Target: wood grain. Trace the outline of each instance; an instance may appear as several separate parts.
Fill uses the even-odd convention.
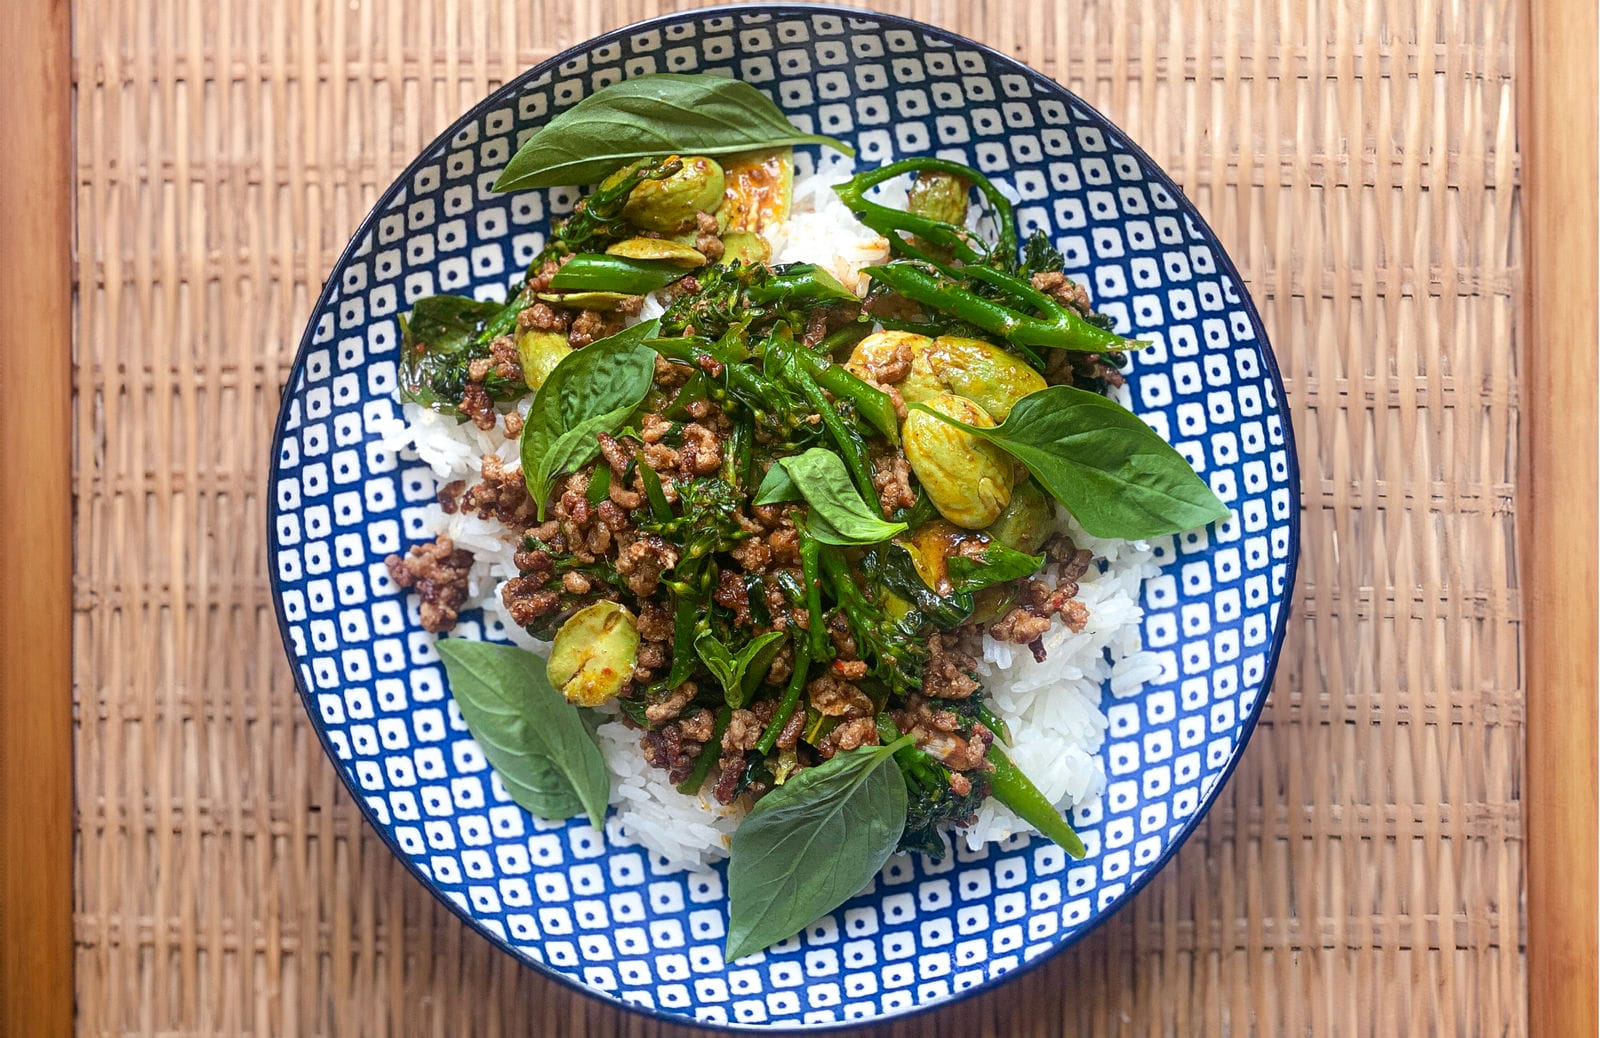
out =
[[[1521,534],[1527,638],[1524,646],[1527,696],[1527,913],[1530,1034],[1589,1037],[1600,1031],[1596,999],[1600,949],[1597,945],[1597,850],[1600,846],[1597,824],[1597,689],[1600,673],[1597,663],[1597,496],[1600,492],[1597,349],[1600,345],[1600,309],[1595,292],[1600,273],[1597,149],[1600,143],[1596,5],[1590,0],[1530,3],[1529,47],[1533,72],[1523,85],[1529,286],[1527,369],[1528,421]]]
[[[65,0],[0,5],[0,33],[12,49],[0,92],[0,294],[11,314],[0,347],[0,653],[0,1035],[56,1036],[70,1034],[73,1018],[72,876],[73,856],[71,616],[71,279],[70,256],[71,151],[69,3]]]

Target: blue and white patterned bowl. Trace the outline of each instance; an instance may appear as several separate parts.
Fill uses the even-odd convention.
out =
[[[814,6],[760,4],[676,14],[607,34],[541,64],[477,105],[426,150],[384,194],[332,271],[298,351],[275,437],[270,514],[271,563],[281,631],[307,709],[341,775],[373,825],[418,878],[491,942],[578,989],[674,1019],[764,1027],[841,1023],[929,1008],[984,988],[1073,943],[1130,899],[1175,852],[1230,774],[1259,715],[1283,639],[1297,553],[1298,479],[1280,377],[1257,315],[1215,237],[1169,178],[1105,118],[1047,78],[971,41],[907,19]],[[1143,591],[1145,645],[1164,659],[1163,675],[1135,697],[1105,702],[1111,726],[1102,753],[1110,784],[1101,804],[1074,816],[1090,855],[1074,863],[1045,839],[1019,839],[938,861],[896,855],[868,891],[789,941],[731,966],[721,960],[727,901],[721,877],[665,872],[641,848],[612,846],[584,821],[553,824],[530,817],[499,789],[455,708],[415,604],[387,577],[383,557],[426,537],[419,517],[436,492],[431,471],[380,446],[374,424],[397,415],[398,318],[420,297],[439,292],[500,296],[540,247],[551,216],[570,211],[577,193],[566,189],[501,196],[488,189],[521,137],[594,90],[629,76],[659,71],[728,73],[764,89],[800,127],[851,140],[866,168],[909,155],[935,154],[973,165],[1015,191],[1021,230],[1045,229],[1106,314],[1150,344],[1137,355],[1131,405],[1190,460],[1234,511],[1234,519],[1174,542]],[[472,613],[457,633],[495,637]]]

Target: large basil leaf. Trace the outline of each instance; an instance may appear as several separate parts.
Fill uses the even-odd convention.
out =
[[[1001,447],[1026,465],[1040,485],[1066,506],[1089,533],[1103,538],[1144,539],[1192,529],[1227,516],[1231,513],[1177,452],[1133,413],[1103,396],[1068,386],[1053,386],[1022,398],[999,427],[979,428],[967,425],[920,404],[911,405]]]
[[[950,555],[947,560],[948,574],[953,590],[958,593],[969,593],[1036,573],[1044,562],[1044,556],[1025,553],[994,540],[985,546],[977,556]]]
[[[820,542],[842,546],[872,544],[886,540],[904,531],[906,523],[884,521],[875,503],[870,505],[863,500],[840,457],[826,448],[811,448],[801,454],[782,458],[779,462],[811,508],[810,533]]]
[[[595,183],[634,159],[671,154],[718,155],[793,144],[820,144],[853,156],[851,147],[833,138],[799,132],[762,91],[741,81],[708,75],[663,73],[638,76],[596,91],[556,117],[525,141],[496,181],[493,190],[504,191]]]
[[[516,647],[452,638],[436,642],[454,697],[469,730],[513,799],[537,817],[559,820],[586,813],[595,829],[604,825],[610,782],[602,754],[579,713],[547,680],[545,660]]]
[[[418,300],[408,318],[402,320],[402,346],[398,373],[402,398],[445,413],[454,413],[464,393],[469,361],[488,354],[486,331],[498,334],[497,325],[514,323],[516,309],[510,304],[450,295],[435,295]],[[507,397],[493,392],[495,386],[486,386],[493,398]],[[501,320],[507,314],[511,321]]]
[[[653,319],[595,342],[564,357],[539,388],[526,418],[519,448],[525,481],[543,519],[552,483],[557,476],[577,469],[598,455],[597,433],[616,431],[645,397],[652,383],[656,353],[642,343],[654,335],[656,323]]]
[[[730,917],[724,957],[729,962],[791,936],[862,890],[893,853],[904,830],[908,797],[905,781],[892,753],[911,742],[909,735],[889,745],[842,752],[823,764],[801,771],[758,801],[731,838],[728,878]]]
[[[723,687],[726,704],[733,709],[744,708],[756,686],[765,675],[781,646],[785,633],[772,630],[749,641],[738,653],[733,653],[724,642],[709,632],[703,632],[695,639],[694,646],[697,654]]]

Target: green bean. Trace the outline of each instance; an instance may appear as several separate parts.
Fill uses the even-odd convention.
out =
[[[1087,854],[1084,844],[1059,811],[997,745],[991,744],[986,757],[994,769],[988,776],[992,795],[1020,818],[1063,848],[1073,859],[1082,859]]]
[[[820,563],[822,548],[821,543],[811,536],[802,522],[796,524],[805,590],[805,598],[808,617],[808,657],[819,661],[827,659],[829,655],[821,601],[821,580]]]
[[[1138,348],[1138,343],[1096,326],[1041,293],[1021,279],[989,267],[974,265],[961,268],[961,276],[983,281],[1044,312],[1046,317],[1031,316],[991,299],[980,297],[953,279],[930,272],[912,263],[897,261],[881,266],[864,268],[864,272],[905,297],[954,316],[988,332],[1002,336],[1021,346],[1038,346],[1086,352],[1102,352]]]
[[[985,704],[979,704],[976,709],[978,720],[1008,746],[1012,744],[1012,736],[1007,722],[993,711]]]

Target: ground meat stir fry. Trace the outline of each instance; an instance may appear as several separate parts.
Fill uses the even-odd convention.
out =
[[[385,565],[391,577],[400,587],[414,590],[420,599],[420,619],[425,630],[436,633],[448,631],[455,625],[460,607],[466,602],[468,589],[468,575],[474,560],[472,553],[456,548],[449,538],[442,536],[431,543],[413,546],[405,557],[394,553],[386,557]]]
[[[493,521],[506,531],[517,574],[498,586],[505,615],[534,637],[552,642],[549,673],[570,702],[602,706],[637,737],[641,756],[681,789],[742,810],[804,771],[889,741],[909,792],[904,848],[936,852],[938,832],[969,823],[1009,766],[995,738],[1008,724],[991,712],[980,676],[985,640],[1026,646],[1039,661],[1065,632],[1084,632],[1091,616],[1078,591],[1095,560],[1057,530],[1046,483],[1007,455],[1002,441],[980,458],[950,423],[919,424],[930,401],[951,396],[1001,422],[1022,398],[1053,384],[1103,389],[1122,384],[1123,354],[1086,352],[1084,343],[1118,345],[1081,285],[1052,267],[1050,244],[1036,235],[1011,268],[995,253],[978,279],[958,237],[941,239],[920,221],[899,240],[943,255],[951,267],[891,261],[856,282],[821,266],[751,263],[766,247],[717,207],[717,189],[684,203],[662,188],[673,214],[635,216],[632,201],[607,200],[602,184],[553,233],[520,294],[501,308],[459,299],[458,360],[421,403],[511,440],[550,429],[549,392],[526,401],[557,364],[589,381],[565,383],[572,398],[628,392],[590,415],[561,416],[582,434],[548,451],[535,474],[524,473],[498,435],[474,478],[453,480],[438,491],[439,508],[458,522]],[[465,605],[473,556],[443,538],[385,560],[394,580],[417,594],[427,630],[448,631]],[[654,328],[595,347],[638,320],[647,299],[615,290],[574,294],[556,274],[578,253],[592,271],[610,256],[646,256],[671,279],[649,299]],[[977,181],[922,184],[916,198],[960,216]],[[563,649],[599,662],[584,679],[601,682],[592,702],[564,676]],[[665,182],[701,160],[685,156],[617,173]],[[1087,338],[1028,346],[1058,318]],[[1020,314],[1005,339],[979,331],[999,308]],[[825,476],[799,472],[801,456],[830,458]],[[964,292],[971,306],[959,311],[946,303]]]

